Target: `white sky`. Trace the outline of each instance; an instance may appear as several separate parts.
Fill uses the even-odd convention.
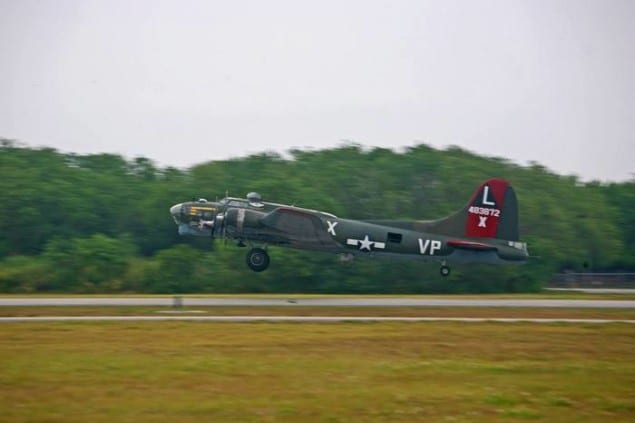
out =
[[[626,180],[635,173],[635,1],[627,0],[376,1],[284,0],[238,1],[0,0],[0,136],[77,153],[109,152],[150,158],[162,165],[185,167],[207,161],[273,150],[281,153],[293,147],[328,148],[349,140],[364,145],[398,148],[423,142],[438,147],[457,145],[480,154],[509,158],[521,164],[534,160],[559,173],[580,175],[583,179]]]

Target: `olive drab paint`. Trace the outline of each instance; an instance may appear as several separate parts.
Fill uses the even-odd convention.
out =
[[[493,178],[481,184],[465,206],[450,216],[432,221],[361,220],[341,219],[329,213],[287,205],[264,202],[258,193],[249,193],[246,199],[228,197],[216,202],[209,202],[204,199],[174,205],[169,209],[181,235],[191,235],[234,240],[239,247],[251,246],[247,253],[246,260],[248,267],[257,272],[265,270],[269,264],[268,246],[288,247],[306,250],[335,253],[351,258],[355,256],[382,257],[402,257],[421,260],[432,260],[441,262],[441,275],[446,276],[451,272],[446,262],[523,263],[528,257],[526,244],[519,241],[517,200],[513,189],[507,181],[499,178]]]

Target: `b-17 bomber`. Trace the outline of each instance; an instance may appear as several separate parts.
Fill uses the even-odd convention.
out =
[[[288,205],[264,202],[258,193],[249,193],[245,199],[229,197],[213,202],[204,199],[176,204],[169,209],[180,234],[233,240],[241,247],[250,246],[246,256],[247,266],[255,272],[266,271],[271,261],[266,247],[277,246],[340,254],[345,261],[361,255],[376,257],[400,257],[439,262],[441,275],[448,276],[450,272],[449,262],[470,262],[500,264],[525,262],[528,257],[527,244],[519,241],[518,208],[515,192],[508,182],[498,177],[482,183],[465,206],[454,214],[438,220],[356,220],[339,218],[330,213]]]

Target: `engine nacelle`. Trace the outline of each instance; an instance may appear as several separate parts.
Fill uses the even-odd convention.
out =
[[[215,229],[219,204],[200,199],[199,201],[176,204],[169,209],[175,222],[178,226],[178,231],[180,235],[185,235],[209,237],[213,235]]]
[[[178,231],[179,235],[184,235],[199,236],[210,237],[212,234],[212,230],[213,229],[209,228],[181,223],[178,226]]]

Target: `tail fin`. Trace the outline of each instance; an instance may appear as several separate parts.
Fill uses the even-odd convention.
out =
[[[431,222],[425,223],[425,229],[434,232],[446,235],[476,238],[496,238],[511,241],[518,241],[519,237],[518,222],[518,207],[515,192],[508,182],[499,178],[494,178],[484,182],[475,192],[466,206],[456,213],[446,218]]]

